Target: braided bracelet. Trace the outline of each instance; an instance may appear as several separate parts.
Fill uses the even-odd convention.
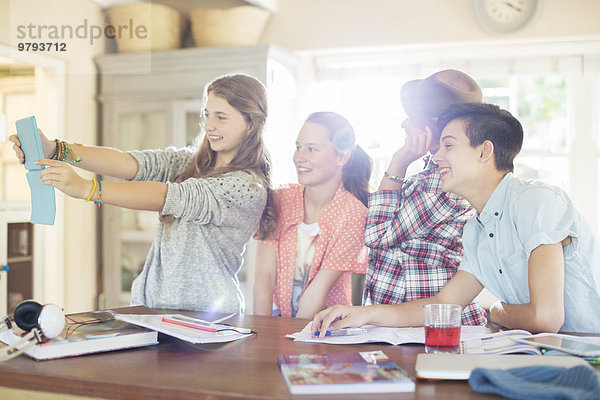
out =
[[[387,171],[384,171],[384,176],[388,179],[396,183],[398,183],[402,184],[404,180],[404,179],[394,175],[389,174]]]

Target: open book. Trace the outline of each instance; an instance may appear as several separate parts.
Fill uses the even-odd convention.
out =
[[[26,350],[25,354],[37,360],[42,360],[60,358],[129,348],[157,344],[157,332],[121,321],[116,320],[111,313],[104,311],[94,311],[67,315],[65,328],[60,336],[45,341]],[[9,330],[0,332],[0,341],[8,345],[12,345],[21,339],[21,335],[26,333],[15,327],[14,332]]]
[[[113,312],[116,319],[160,332],[167,335],[195,344],[225,343],[248,337],[253,333],[250,329],[202,320],[179,314],[121,314]],[[190,323],[173,323],[173,320],[178,320],[187,321]],[[193,325],[202,325],[203,329],[192,327]]]
[[[381,350],[356,353],[315,354],[301,354],[279,355],[278,362],[283,376],[289,389],[292,394],[374,393],[405,392],[411,392],[415,390],[415,384],[403,369],[390,360]]]
[[[516,340],[524,337],[533,336],[530,332],[523,330],[508,330],[493,333],[477,339],[461,340],[461,353],[466,354],[499,354],[520,353],[541,355],[542,351],[537,346],[521,343]]]

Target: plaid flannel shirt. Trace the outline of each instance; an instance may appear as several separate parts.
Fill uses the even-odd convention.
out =
[[[464,225],[475,213],[467,201],[454,194],[441,192],[441,177],[434,164],[430,163],[425,170],[404,180],[401,191],[378,191],[370,194],[365,233],[365,243],[369,248],[369,255],[363,300],[363,304],[395,304],[430,297],[438,293],[459,267],[463,253],[462,240],[461,236]],[[468,325],[481,325],[486,323],[486,313],[476,302],[472,302],[463,310],[462,323]]]

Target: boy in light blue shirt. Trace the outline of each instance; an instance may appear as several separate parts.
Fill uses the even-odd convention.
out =
[[[457,273],[438,294],[432,297],[402,304],[361,307],[334,306],[315,315],[312,330],[325,332],[330,325],[332,329],[369,324],[392,326],[414,326],[423,324],[422,305],[434,303],[454,303],[465,307],[485,286],[501,300],[490,307],[490,321],[511,329],[523,329],[533,332],[589,332],[600,333],[600,244],[574,207],[564,190],[541,183],[521,180],[513,175],[513,160],[521,149],[523,134],[521,125],[509,112],[492,105],[471,103],[452,106],[438,121],[442,133],[440,141],[441,147],[434,157],[442,176],[442,189],[463,196],[476,209],[477,215],[466,224],[463,233],[464,258]]]

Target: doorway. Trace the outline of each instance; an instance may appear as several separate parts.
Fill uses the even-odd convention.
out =
[[[55,132],[64,131],[65,121],[66,71],[65,62],[45,55],[19,52],[15,49],[4,45],[0,45],[0,217],[0,239],[4,239],[0,245],[0,267],[8,265],[0,275],[0,304],[0,315],[6,315],[14,306],[17,296],[9,296],[10,287],[29,287],[22,295],[43,303],[64,304],[64,221],[58,218],[53,226],[37,225],[29,226],[30,204],[30,197],[24,169],[17,161],[8,137],[16,132],[14,121],[34,114],[39,124]],[[26,274],[19,274],[17,269],[23,267],[24,259],[18,258],[18,263],[9,262],[9,252],[12,262],[16,258],[13,250],[18,249],[12,239],[27,236],[27,257],[31,258],[27,266],[28,270]],[[57,196],[57,214],[64,208],[64,202]],[[14,264],[14,278],[15,282],[11,282],[10,264]]]

